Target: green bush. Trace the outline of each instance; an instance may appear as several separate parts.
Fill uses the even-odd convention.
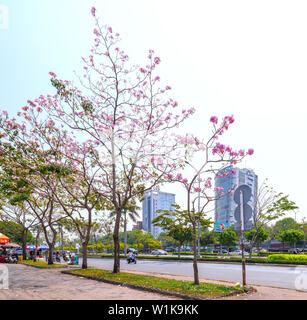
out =
[[[265,256],[276,255],[276,254],[280,255],[291,254],[288,252],[264,252],[262,253],[258,253],[258,256]],[[304,254],[307,255],[307,252],[303,252],[300,254]]]
[[[272,254],[274,255],[269,255],[267,259],[268,259],[269,262],[275,262],[290,263],[294,262],[295,263],[306,263],[307,265],[307,256],[303,254],[304,255],[298,254]]]

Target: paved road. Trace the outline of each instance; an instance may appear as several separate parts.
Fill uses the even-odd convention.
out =
[[[255,285],[261,285],[281,288],[294,289],[305,291],[307,291],[307,267],[301,266],[294,267],[278,266],[248,265],[246,266],[247,280],[248,284]],[[155,261],[149,260],[138,260],[136,264],[127,264],[126,260],[122,259],[121,262],[121,271],[127,271],[132,270],[136,271],[158,273],[172,275],[193,276],[193,271],[192,262]],[[220,263],[199,263],[199,278],[235,282],[242,282],[242,268],[240,264]],[[90,258],[88,261],[88,265],[93,267],[109,269],[112,269],[114,260],[106,258]]]

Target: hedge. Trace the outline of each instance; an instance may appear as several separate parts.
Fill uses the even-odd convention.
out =
[[[276,254],[272,255],[269,255],[267,259],[269,263],[270,262],[289,263],[298,263],[307,264],[307,256],[303,254]]]

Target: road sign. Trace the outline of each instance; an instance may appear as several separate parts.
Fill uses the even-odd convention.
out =
[[[241,216],[241,208],[243,209],[243,213],[244,229],[245,230],[251,229],[251,224],[250,219],[252,218],[253,210],[248,204],[252,194],[251,188],[249,186],[245,185],[241,185],[235,190],[234,195],[234,200],[237,204],[237,206],[234,213],[234,217],[236,221],[235,228],[236,230],[240,230]],[[241,191],[242,193],[243,204],[241,204]]]

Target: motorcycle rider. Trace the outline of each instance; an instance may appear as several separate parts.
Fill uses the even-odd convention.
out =
[[[136,263],[136,258],[133,252],[131,251],[129,251],[128,254],[128,259],[127,257],[128,263],[130,262],[132,262]]]

